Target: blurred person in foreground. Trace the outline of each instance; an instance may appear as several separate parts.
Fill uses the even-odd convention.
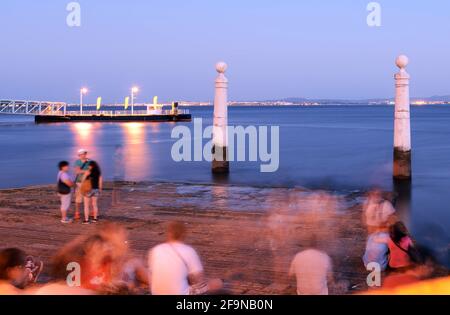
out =
[[[390,239],[387,226],[382,226],[372,230],[372,234],[369,234],[367,239],[365,252],[363,258],[363,262],[366,269],[370,263],[376,263],[380,265],[382,271],[385,271],[387,269],[389,262],[389,249],[388,244]]]
[[[22,294],[24,289],[36,282],[42,270],[43,266],[42,262],[35,261],[33,257],[27,256],[22,250],[15,248],[8,248],[0,251],[0,295],[11,295]]]
[[[112,247],[111,256],[112,261],[111,272],[112,284],[122,288],[122,293],[133,294],[143,294],[148,293],[148,270],[145,265],[144,260],[136,257],[132,257],[129,253],[128,237],[126,229],[123,227],[114,223],[108,223],[103,225],[98,232],[104,239],[110,243]]]
[[[417,263],[419,265],[424,263],[424,259],[422,255],[416,246],[408,230],[403,222],[399,221],[390,226],[389,231],[390,238],[389,239],[388,245],[390,253],[389,266],[392,269],[403,270],[414,267]]]
[[[325,252],[318,249],[318,243],[315,235],[311,235],[310,238],[306,242],[306,249],[298,253],[294,258],[291,264],[289,274],[291,276],[295,276],[297,283],[297,295],[328,295],[329,293],[328,285],[334,284],[334,281],[332,271],[332,260]]]
[[[433,272],[433,266],[430,264],[424,264],[422,265],[416,265],[412,267],[407,270],[400,271],[396,271],[392,272],[383,279],[382,285],[382,289],[390,289],[419,282],[426,279],[430,277]]]
[[[34,293],[37,295],[90,295],[97,294],[96,290],[108,279],[108,273],[110,260],[109,249],[103,238],[99,234],[95,234],[86,237],[82,236],[65,245],[52,259],[51,264],[51,270],[50,274],[53,281],[43,286]]]
[[[150,290],[153,295],[200,295],[219,291],[223,285],[222,281],[218,279],[207,281],[204,274],[204,270],[200,259],[195,249],[185,244],[186,228],[182,222],[170,222],[167,229],[167,241],[155,247],[149,251],[148,258],[148,263],[150,271]]]
[[[363,220],[368,229],[368,233],[371,234],[377,231],[381,227],[387,226],[392,217],[396,211],[391,202],[383,196],[383,192],[379,189],[375,189],[368,194],[367,200],[363,207]]]
[[[80,236],[64,246],[54,257],[52,261],[52,270],[51,274],[55,281],[44,286],[35,293],[39,295],[51,295],[55,294],[62,295],[109,294],[132,294],[141,293],[137,290],[144,285],[148,285],[147,276],[147,270],[139,260],[130,260],[128,256],[128,243],[126,229],[116,224],[107,223],[92,234]],[[67,270],[67,266],[75,261],[79,266],[79,273]]]

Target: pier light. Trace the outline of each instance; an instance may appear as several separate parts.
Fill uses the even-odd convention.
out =
[[[133,116],[134,112],[134,103],[135,95],[138,91],[139,93],[139,88],[135,86],[134,85],[131,89],[131,113]]]
[[[84,87],[80,89],[80,115],[84,114],[83,113],[83,97],[86,93],[87,95],[88,89]]]

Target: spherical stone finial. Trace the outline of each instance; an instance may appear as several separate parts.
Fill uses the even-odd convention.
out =
[[[409,62],[409,58],[405,55],[401,55],[397,57],[396,62],[397,67],[399,67],[401,69],[405,69]]]
[[[218,62],[216,65],[216,69],[218,73],[225,73],[225,71],[226,71],[228,67],[226,63],[224,62]]]

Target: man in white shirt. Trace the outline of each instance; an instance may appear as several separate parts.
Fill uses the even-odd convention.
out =
[[[183,223],[179,222],[171,222],[168,227],[167,234],[167,242],[156,246],[149,252],[148,259],[148,263],[150,271],[150,286],[152,295],[181,295],[202,294],[212,289],[211,284],[205,281],[203,267],[199,257],[195,250],[191,247],[183,243],[186,233],[186,229]]]
[[[313,248],[309,248],[297,254],[292,261],[289,274],[292,276],[296,276],[297,286],[297,295],[328,295],[328,282],[333,282],[332,271],[332,262],[330,257],[324,252]],[[309,245],[313,245],[315,242],[314,236]]]

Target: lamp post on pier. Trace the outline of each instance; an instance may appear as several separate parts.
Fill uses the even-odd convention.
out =
[[[135,86],[131,88],[131,113],[133,116],[134,112],[134,104],[135,94],[139,91],[138,87]]]
[[[84,87],[80,89],[80,115],[83,115],[83,96],[88,92],[87,88]]]

